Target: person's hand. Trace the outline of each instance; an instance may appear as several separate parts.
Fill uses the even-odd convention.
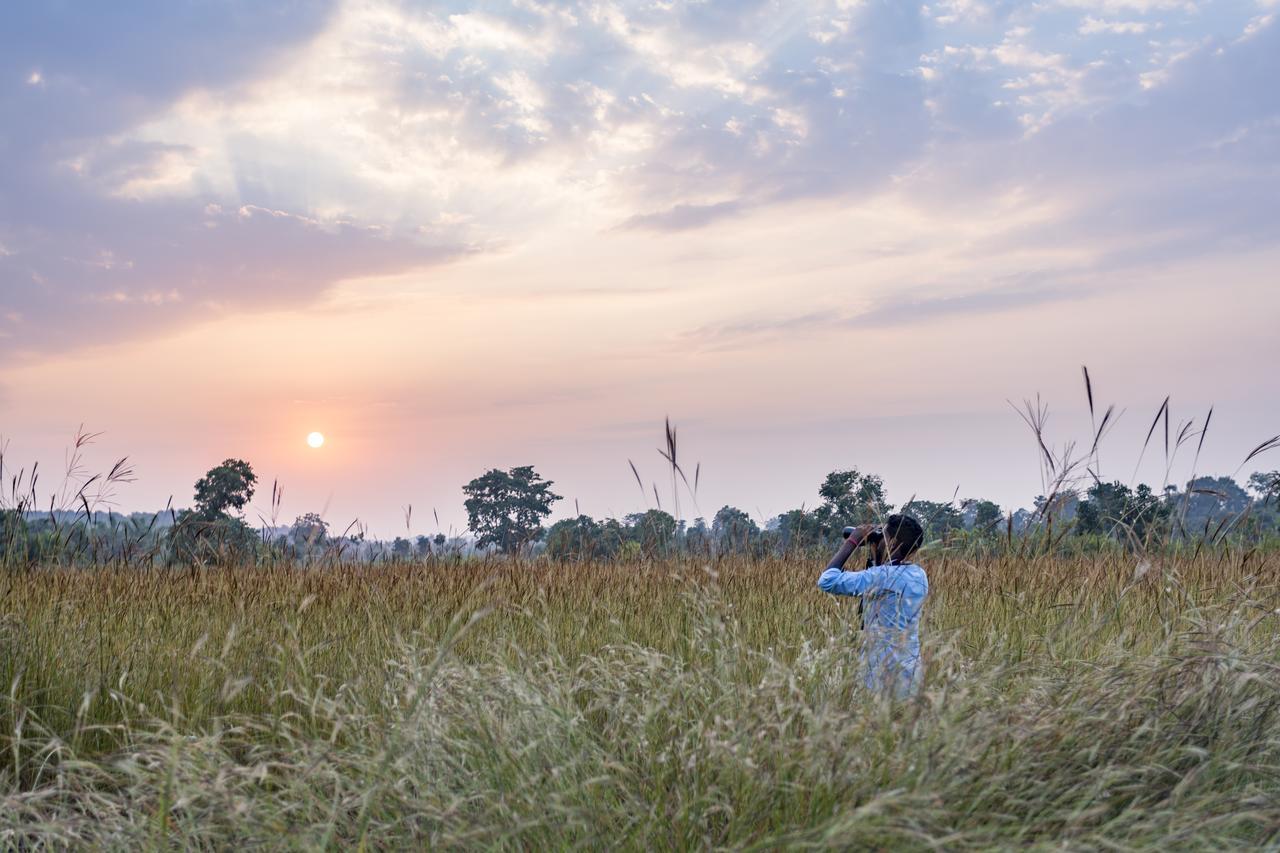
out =
[[[849,541],[858,546],[865,542],[867,538],[874,529],[876,525],[868,523],[856,527],[854,533],[849,537]]]

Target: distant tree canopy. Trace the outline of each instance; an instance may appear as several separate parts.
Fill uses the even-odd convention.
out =
[[[1052,519],[1055,524],[1074,520],[1080,503],[1080,497],[1076,491],[1069,489],[1057,493],[1050,499],[1042,495],[1036,497],[1033,504],[1036,515],[1043,520]]]
[[[916,499],[903,507],[903,511],[913,516],[921,523],[927,540],[943,538],[950,534],[964,530],[965,526],[964,517],[958,508],[951,502],[943,503]]]
[[[659,509],[651,509],[642,513],[630,514],[624,518],[625,523],[636,533],[631,538],[639,547],[642,554],[649,557],[669,553],[675,550],[677,542],[678,522],[671,514]]]
[[[1185,529],[1192,534],[1200,533],[1226,523],[1233,517],[1242,513],[1251,505],[1250,495],[1230,477],[1204,477],[1195,478],[1187,484],[1185,491],[1181,496],[1172,495],[1171,499],[1176,503],[1173,509]]]
[[[822,543],[830,531],[829,526],[824,524],[817,513],[807,511],[802,508],[784,512],[775,519],[772,528],[778,537],[780,549],[784,551],[814,547]]]
[[[1003,519],[1003,514],[1000,506],[991,500],[978,499],[973,502],[973,513],[972,528],[980,534],[987,535],[996,532],[998,525]]]
[[[745,550],[759,537],[759,527],[746,512],[738,508],[726,505],[719,510],[713,518],[711,529],[712,537],[722,551]]]
[[[227,459],[222,464],[211,469],[195,485],[196,512],[202,520],[211,521],[228,514],[229,510],[239,511],[251,500],[255,490],[257,478],[248,462],[237,459]]]
[[[602,525],[589,516],[581,514],[575,517],[561,520],[552,525],[546,535],[547,554],[556,559],[586,561],[606,558],[611,555],[602,535]]]
[[[820,505],[785,511],[761,524],[740,508],[725,504],[709,520],[698,517],[688,524],[659,508],[599,521],[583,513],[557,522],[544,532],[542,525],[558,497],[531,466],[489,471],[463,487],[473,540],[439,533],[385,542],[366,540],[363,527],[336,537],[317,513],[301,514],[288,529],[253,529],[239,516],[252,499],[258,479],[248,462],[230,458],[211,469],[195,483],[195,509],[183,512],[116,516],[110,512],[44,511],[0,506],[0,560],[30,562],[146,559],[152,562],[252,564],[285,557],[307,557],[321,548],[335,559],[416,559],[463,555],[473,546],[514,552],[543,540],[548,557],[567,560],[654,559],[677,553],[711,557],[734,553],[775,554],[835,546],[843,525],[883,520],[892,510],[880,477],[853,469],[830,472],[819,485]],[[1035,508],[1005,512],[995,502],[981,499],[941,502],[913,499],[898,510],[918,518],[934,545],[996,547],[1008,522],[1012,535],[1032,534],[1039,529],[1076,533],[1078,537],[1052,540],[1066,547],[1096,548],[1108,540],[1128,546],[1192,539],[1260,543],[1280,541],[1280,470],[1253,472],[1245,487],[1231,477],[1197,477],[1180,488],[1096,482],[1083,495],[1069,489],[1035,500]]]
[[[1075,518],[1076,532],[1082,534],[1098,534],[1121,539],[1135,538],[1143,542],[1149,533],[1157,532],[1158,527],[1167,523],[1173,512],[1168,501],[1156,495],[1148,485],[1140,484],[1136,490],[1117,481],[1109,483],[1097,482],[1089,490],[1085,499],[1078,504]]]
[[[853,525],[876,522],[889,514],[891,506],[885,498],[883,480],[878,476],[862,473],[855,469],[832,471],[819,488],[819,495],[824,500],[818,511],[820,520],[832,526]]]
[[[1256,472],[1249,477],[1249,487],[1261,500],[1272,502],[1280,501],[1280,470],[1268,472]]]
[[[305,553],[312,550],[322,549],[327,545],[329,536],[329,526],[318,513],[307,513],[296,518],[290,529],[289,538],[294,547]]]
[[[175,558],[182,562],[244,563],[252,561],[256,553],[257,533],[241,519],[232,515],[230,511],[241,511],[254,495],[257,478],[248,462],[237,459],[228,459],[208,471],[195,485],[195,510],[181,513],[169,535]]]
[[[476,536],[476,545],[482,548],[495,546],[507,553],[517,551],[543,535],[541,523],[551,512],[551,504],[562,498],[550,491],[553,482],[542,479],[530,465],[505,470],[493,469],[463,487],[469,528]]]

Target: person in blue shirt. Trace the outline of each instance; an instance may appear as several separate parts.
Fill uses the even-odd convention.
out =
[[[924,569],[912,561],[923,540],[923,531],[918,521],[910,516],[895,514],[888,518],[882,530],[871,525],[854,528],[818,580],[818,588],[834,595],[861,596],[864,630],[865,685],[875,692],[888,692],[900,698],[911,694],[918,684],[920,666],[919,623],[922,608],[928,593],[928,580]],[[844,566],[854,552],[865,543],[873,544],[873,556],[865,570],[845,571]]]

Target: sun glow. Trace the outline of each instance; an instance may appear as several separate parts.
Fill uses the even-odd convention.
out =
[[[311,432],[307,437],[307,444],[312,448],[320,448],[325,442],[325,436],[319,432]]]

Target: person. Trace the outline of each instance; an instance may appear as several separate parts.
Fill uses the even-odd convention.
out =
[[[912,694],[918,683],[920,652],[918,627],[922,608],[928,593],[928,579],[924,569],[912,561],[923,540],[923,531],[918,521],[909,515],[895,514],[889,516],[882,530],[871,525],[854,528],[818,580],[819,589],[837,595],[862,597],[863,622],[866,632],[864,646],[865,684],[875,692],[889,692],[900,698]],[[872,566],[860,571],[845,571],[844,566],[854,552],[866,542],[873,546]]]

